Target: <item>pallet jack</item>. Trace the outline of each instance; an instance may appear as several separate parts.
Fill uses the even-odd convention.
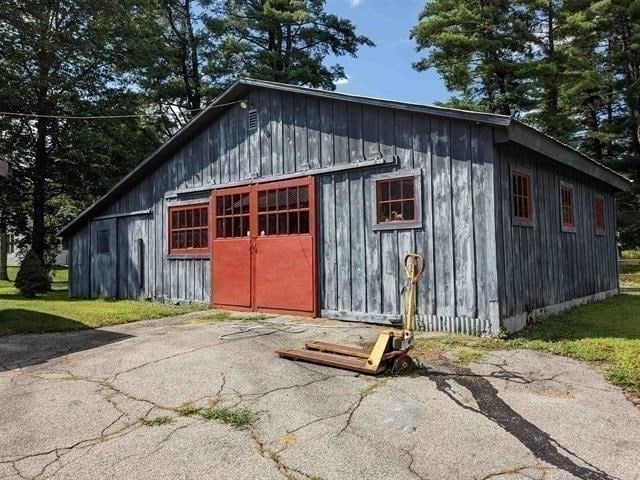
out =
[[[424,271],[424,260],[419,254],[407,254],[404,259],[404,267],[408,281],[408,290],[406,294],[405,319],[402,330],[386,330],[382,331],[372,349],[367,349],[360,347],[335,344],[312,340],[305,342],[305,350],[283,349],[275,351],[281,358],[309,362],[354,371],[359,373],[376,375],[390,368],[396,373],[408,373],[413,370],[414,364],[408,353],[413,347],[415,343],[413,332],[415,328],[415,292],[417,283]]]

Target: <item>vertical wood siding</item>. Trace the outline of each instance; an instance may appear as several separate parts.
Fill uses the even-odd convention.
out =
[[[580,172],[563,166],[524,147],[510,143],[497,145],[498,163],[495,171],[496,193],[496,216],[498,220],[498,267],[501,317],[509,318],[532,309],[537,309],[617,288],[617,258],[615,234],[615,212],[613,192],[610,187]],[[531,226],[512,225],[511,199],[511,166],[522,167],[530,171],[533,194],[534,219]],[[570,182],[574,186],[575,222],[575,233],[562,231],[560,188],[560,181]],[[605,235],[596,235],[594,220],[594,199],[596,194],[604,195],[606,226]],[[522,328],[522,324],[510,328]]]

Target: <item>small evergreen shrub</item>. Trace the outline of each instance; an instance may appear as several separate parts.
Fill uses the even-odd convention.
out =
[[[18,288],[21,294],[26,297],[33,297],[37,294],[46,292],[51,290],[51,284],[50,279],[46,270],[38,256],[30,249],[22,261],[15,281],[15,287]]]

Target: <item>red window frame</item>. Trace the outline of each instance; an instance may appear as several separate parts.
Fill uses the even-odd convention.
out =
[[[215,197],[215,238],[217,239],[246,237],[250,231],[250,191],[244,191],[240,192],[236,191],[220,193]]]
[[[574,190],[573,186],[565,185],[561,185],[560,191],[561,195],[562,226],[568,228],[575,228],[575,213]]]
[[[269,188],[263,187],[259,188],[257,202],[258,235],[262,237],[267,236],[310,235],[311,229],[310,190],[308,185],[292,185],[282,184],[275,188]]]
[[[600,234],[604,234],[606,229],[605,218],[605,210],[604,197],[599,195],[594,198],[594,217],[595,229],[596,233]]]
[[[173,206],[168,208],[168,235],[169,255],[205,254],[209,253],[209,203],[195,203],[193,204],[181,205]],[[196,222],[194,214],[197,210],[198,214],[198,219]],[[198,241],[196,241],[196,231],[197,233]],[[187,219],[190,215],[190,221]]]
[[[512,195],[513,217],[518,220],[525,221],[530,221],[532,218],[532,206],[531,183],[531,178],[529,174],[515,169],[512,172]]]
[[[417,187],[416,182],[416,176],[407,176],[403,177],[383,178],[376,181],[376,223],[379,225],[408,223],[409,224],[416,223],[417,219],[416,204]],[[411,182],[411,188],[408,188],[407,182]],[[394,185],[397,185],[397,192],[394,192]],[[395,213],[396,218],[393,217]]]

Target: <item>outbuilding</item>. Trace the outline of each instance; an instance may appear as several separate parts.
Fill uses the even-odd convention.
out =
[[[614,194],[629,187],[627,179],[575,150],[507,116],[404,103],[248,79],[235,82],[207,108],[59,233],[69,241],[69,294],[73,297],[135,298],[163,302],[203,302],[219,308],[284,313],[388,324],[401,322],[405,281],[402,263],[405,254],[414,252],[424,256],[426,269],[417,290],[417,320],[422,329],[482,334],[521,329],[532,316],[618,293],[615,207]]]

